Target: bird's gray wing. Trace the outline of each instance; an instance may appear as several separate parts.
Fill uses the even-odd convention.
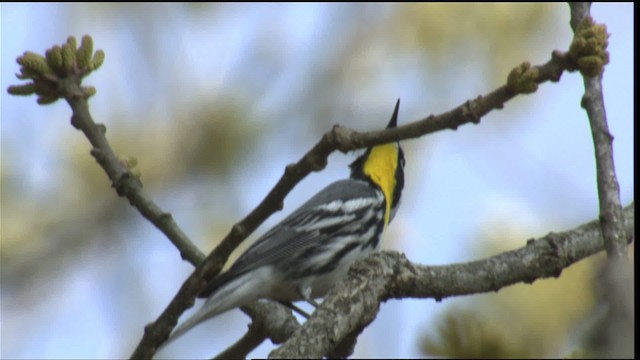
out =
[[[377,192],[371,186],[362,181],[348,179],[332,183],[322,190],[262,236],[239,257],[229,270],[212,279],[198,297],[207,297],[221,286],[241,275],[266,265],[282,265],[290,263],[293,257],[305,256],[305,250],[312,251],[315,246],[321,246],[343,228],[349,226],[349,222],[341,221],[333,222],[329,221],[319,225],[317,220],[326,217],[332,213],[322,206],[336,201],[340,202],[361,198],[375,198]],[[350,220],[355,220],[369,208],[363,208],[359,211],[357,209],[349,214]]]

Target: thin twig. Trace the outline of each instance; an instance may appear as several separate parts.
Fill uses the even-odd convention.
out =
[[[247,358],[248,354],[263,342],[267,337],[261,322],[257,322],[253,321],[249,326],[245,335],[225,350],[214,357],[213,359],[242,359]]]
[[[296,330],[301,327],[289,309],[281,305],[274,302],[256,302],[248,306],[244,306],[240,309],[252,318],[252,322],[247,332],[241,339],[225,350],[214,357],[215,359],[234,358],[246,358],[248,354],[268,338],[275,344],[279,344],[289,339]]]
[[[602,89],[602,73],[598,76],[589,76],[583,75],[585,91],[581,104],[586,111],[589,119],[594,144],[600,217],[601,226],[607,254],[610,258],[627,259],[627,245],[625,239],[622,211],[619,192],[619,186],[616,176],[613,155],[613,138],[608,127]],[[570,3],[571,17],[570,23],[575,35],[580,24],[590,18],[590,2]]]
[[[73,112],[71,121],[74,127],[82,131],[93,146],[91,153],[99,164],[105,171],[119,195],[126,197],[129,201],[143,216],[157,227],[180,250],[181,257],[195,266],[204,259],[204,255],[189,239],[175,222],[170,213],[163,211],[143,192],[142,184],[116,156],[105,136],[106,129],[104,125],[95,123],[90,113],[87,100],[80,95],[80,82],[66,81],[64,85],[64,91],[65,97]]]

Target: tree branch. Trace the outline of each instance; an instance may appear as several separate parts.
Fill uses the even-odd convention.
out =
[[[300,326],[290,310],[281,305],[274,302],[256,302],[248,306],[241,307],[242,311],[252,318],[252,322],[249,326],[247,333],[233,345],[214,357],[216,359],[232,359],[247,358],[249,353],[262,343],[265,339],[269,338],[274,344],[279,344],[289,339],[292,335]]]
[[[252,321],[246,334],[233,345],[214,357],[216,359],[243,359],[248,357],[249,353],[261,344],[263,340],[270,339],[273,344],[281,344],[291,337],[295,331],[299,329],[300,325],[289,309],[275,302],[262,302],[258,301],[248,306],[244,306],[240,308],[244,313],[251,317]]]
[[[385,252],[375,253],[352,266],[347,277],[341,280],[326,297],[317,310],[291,338],[281,346],[270,353],[269,358],[320,358],[334,351],[335,347],[354,333],[358,334],[375,319],[381,303],[393,298],[432,298],[439,302],[446,297],[498,291],[502,288],[522,282],[529,284],[538,279],[560,276],[563,269],[604,249],[598,219],[569,231],[549,234],[541,238],[527,240],[524,247],[485,259],[466,263],[441,266],[426,266],[413,264],[402,254],[395,252]],[[634,202],[624,209],[625,223],[629,241],[632,241],[635,227]]]
[[[611,258],[626,259],[627,253],[621,203],[620,204],[619,186],[616,176],[613,155],[613,138],[608,127],[602,91],[602,77],[604,69],[604,64],[608,63],[608,53],[605,52],[608,35],[604,26],[594,24],[590,16],[590,3],[569,3],[571,11],[571,26],[574,32],[574,44],[583,39],[587,42],[591,41],[602,49],[601,70],[589,73],[581,70],[584,79],[585,93],[582,99],[581,106],[586,110],[589,120],[594,144],[600,217],[600,222],[607,254]]]
[[[263,323],[259,322],[253,322],[249,324],[248,329],[244,336],[230,347],[215,356],[211,359],[243,359],[247,358],[248,354],[261,344],[267,337],[263,328],[262,327]]]
[[[79,82],[68,82],[66,86],[65,97],[73,112],[71,120],[72,125],[83,132],[93,146],[91,154],[105,171],[119,196],[126,197],[129,201],[142,215],[159,229],[176,247],[180,252],[182,258],[195,266],[203,260],[205,256],[190,240],[187,236],[175,222],[171,214],[162,210],[144,193],[142,183],[118,158],[113,151],[105,136],[106,129],[104,125],[95,123],[90,113],[87,100],[80,96],[76,95],[80,86]]]

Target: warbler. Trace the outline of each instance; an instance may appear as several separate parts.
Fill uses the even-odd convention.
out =
[[[283,302],[306,300],[314,304],[313,299],[324,296],[338,280],[345,276],[350,266],[357,260],[363,258],[380,247],[382,233],[395,215],[399,205],[404,184],[404,153],[398,141],[369,148],[350,164],[350,178],[334,182],[323,189],[260,238],[241,255],[229,269],[210,281],[198,296],[207,298],[199,310],[175,329],[163,347],[200,323],[230,309],[249,304],[259,299],[271,299]],[[396,127],[399,104],[399,98],[387,127]]]

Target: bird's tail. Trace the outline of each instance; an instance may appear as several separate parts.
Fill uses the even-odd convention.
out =
[[[159,347],[162,348],[172,342],[197,325],[210,318],[220,313],[222,311],[217,311],[215,304],[210,302],[211,299],[207,299],[207,300],[199,310],[181,324],[172,332],[167,340]]]
[[[250,272],[242,275],[229,281],[215,291],[204,303],[200,309],[176,328],[165,342],[160,346],[159,350],[172,342],[197,325],[213,317],[236,307],[246,305],[264,296],[265,284],[263,277]]]

